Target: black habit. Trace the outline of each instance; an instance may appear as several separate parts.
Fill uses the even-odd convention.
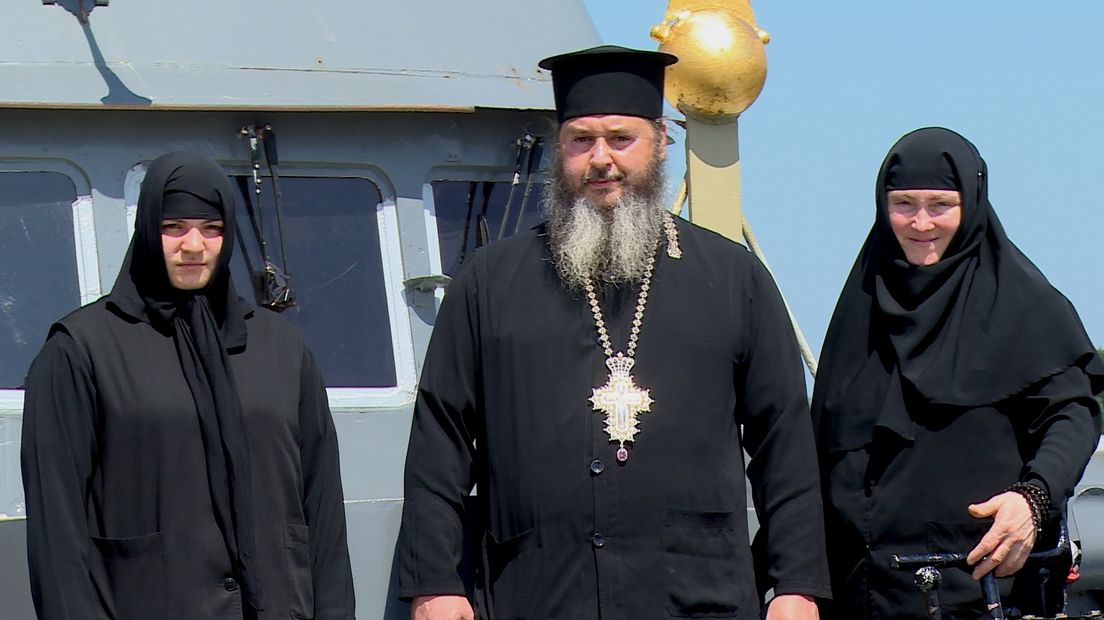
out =
[[[828,594],[816,461],[800,359],[784,305],[769,273],[744,248],[687,222],[677,222],[683,258],[674,260],[660,247],[633,371],[636,384],[651,391],[651,411],[640,415],[640,430],[623,464],[604,430],[604,415],[591,409],[591,390],[606,383],[609,375],[585,295],[567,291],[554,268],[543,227],[486,247],[472,256],[451,284],[439,314],[421,378],[406,466],[405,503],[399,549],[401,596],[465,593],[460,575],[464,520],[471,521],[479,542],[474,600],[478,618],[513,619],[632,620],[661,617],[758,618],[760,609],[748,540],[744,449],[751,457],[747,471],[761,525],[757,538],[760,585],[777,593]],[[639,288],[607,286],[598,295],[615,351],[625,349]],[[476,485],[475,514],[465,514],[465,499]]]
[[[966,506],[987,500],[1017,481],[1045,486],[1052,500],[1052,528],[1094,450],[1100,434],[1099,406],[1092,395],[1104,389],[1104,368],[1072,306],[1006,236],[988,199],[986,166],[973,144],[943,128],[926,128],[906,135],[890,151],[877,178],[875,223],[844,286],[826,337],[812,403],[822,470],[834,604],[826,617],[846,619],[920,619],[928,617],[911,573],[890,570],[889,559],[893,553],[968,552],[980,541],[992,522],[971,517]],[[887,218],[887,191],[894,189],[949,189],[961,192],[961,223],[942,258],[930,267],[908,264]],[[977,618],[982,611],[979,586],[965,571],[946,570],[939,590],[945,618]],[[1027,568],[1002,586],[1006,603],[1039,613],[1038,582]],[[1054,544],[1053,529],[1037,540],[1036,550]]]
[[[28,552],[34,601],[40,620],[137,619],[352,619],[353,595],[339,470],[337,441],[321,375],[308,349],[293,327],[272,312],[249,306],[233,292],[228,269],[233,237],[227,233],[213,281],[200,291],[180,291],[170,287],[161,248],[161,216],[221,218],[233,231],[233,202],[225,174],[214,162],[191,153],[172,153],[152,162],[142,187],[134,239],[112,294],[59,320],[28,372],[21,458],[28,513]]]

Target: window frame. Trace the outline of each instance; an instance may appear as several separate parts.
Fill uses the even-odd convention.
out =
[[[426,175],[422,188],[422,197],[426,222],[427,252],[429,256],[431,273],[435,275],[444,275],[437,218],[437,208],[432,185],[437,182],[474,182],[511,183],[513,179],[514,169],[505,167],[491,167],[444,165],[431,168]],[[534,170],[531,176],[533,185],[543,185],[548,179],[545,169]],[[435,294],[439,305],[444,295],[444,287],[439,287]],[[535,208],[539,208],[539,204],[530,202]],[[523,179],[520,184],[522,186],[528,181]]]
[[[79,307],[95,301],[102,295],[101,278],[98,261],[99,255],[96,234],[94,201],[90,182],[86,173],[72,161],[57,159],[2,159],[0,163],[0,174],[19,173],[55,173],[63,175],[73,183],[76,197],[72,204],[73,214],[73,227],[78,285]],[[0,388],[0,415],[22,415],[24,403],[24,390],[17,388]]]

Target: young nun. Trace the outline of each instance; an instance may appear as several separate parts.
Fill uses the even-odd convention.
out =
[[[34,603],[40,620],[137,619],[351,619],[355,615],[336,438],[320,372],[299,333],[274,313],[248,305],[234,291],[229,271],[234,225],[234,202],[226,174],[213,160],[195,153],[176,152],[152,161],[141,188],[134,236],[112,293],[58,321],[30,370],[26,387],[22,449],[23,478],[28,511],[28,552]]]

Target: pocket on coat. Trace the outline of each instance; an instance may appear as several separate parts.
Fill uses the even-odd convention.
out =
[[[167,586],[163,544],[161,532],[134,537],[120,538],[92,537],[92,548],[90,570],[93,584],[107,609],[108,616],[120,620],[141,620],[164,616],[167,608]]]
[[[735,511],[697,511],[672,509],[667,511],[663,531],[664,553],[664,580],[667,585],[667,611],[672,617],[689,618],[733,618],[737,615],[741,589],[752,583],[750,574],[742,574]]]
[[[968,553],[977,545],[992,525],[992,519],[974,519],[967,517],[963,519],[953,519],[938,522],[932,521],[926,523],[926,545],[928,553]],[[964,569],[950,568],[941,570],[942,580],[939,590],[939,594],[944,616],[978,618],[984,617],[984,607],[981,602],[982,596],[979,583],[970,576],[971,566]],[[1011,579],[1002,579],[998,581],[1001,598],[1007,602],[1012,583]],[[917,592],[917,601],[921,596]]]
[[[926,544],[929,553],[967,553],[975,547],[989,530],[993,523],[991,519],[967,519],[962,520],[930,521],[926,524]]]
[[[288,523],[285,528],[285,554],[288,578],[288,598],[291,617],[297,620],[310,620],[314,618],[314,605],[313,584],[310,560],[310,532],[308,526]]]
[[[486,616],[490,618],[509,617],[525,617],[532,600],[534,586],[537,581],[538,558],[526,553],[534,545],[536,527],[531,527],[522,531],[513,533],[508,536],[496,536],[494,532],[487,531],[483,539],[483,560],[488,591]]]

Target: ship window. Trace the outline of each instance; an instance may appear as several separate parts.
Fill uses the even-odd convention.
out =
[[[478,244],[481,216],[486,223],[487,238],[491,241],[498,240],[500,231],[503,238],[535,226],[542,221],[540,206],[544,184],[535,178],[531,183],[522,182],[515,186],[508,181],[467,181],[439,180],[432,183],[433,204],[442,269],[447,276],[455,275],[464,259],[472,254]],[[506,226],[501,225],[509,202],[509,212]],[[525,196],[528,187],[529,196]]]
[[[0,262],[0,388],[22,388],[30,363],[41,347],[52,322],[78,308],[81,300],[78,274],[73,210],[77,195],[74,183],[67,175],[56,172],[0,172],[0,246],[4,251],[4,258]]]
[[[377,185],[367,178],[280,176],[284,240],[296,304],[281,314],[299,327],[313,351],[328,387],[391,387],[397,385],[395,357],[381,248],[380,213],[383,198]],[[239,241],[231,266],[237,292],[252,302],[258,301],[254,282],[262,264],[260,245],[252,228],[246,200],[257,213],[252,176],[232,176],[239,190],[237,212]],[[270,182],[265,178],[260,212],[269,258],[278,268],[285,268]]]

